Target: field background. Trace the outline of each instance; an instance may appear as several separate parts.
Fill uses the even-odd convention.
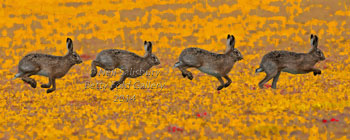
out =
[[[142,138],[161,139],[290,139],[350,139],[350,102],[348,98],[350,91],[350,50],[350,0],[233,0],[221,1],[207,0],[199,1],[177,0],[165,1],[161,0],[135,1],[109,0],[81,1],[13,0],[0,0],[0,76],[0,139],[84,139],[138,139]],[[160,59],[161,64],[151,69],[162,72],[158,78],[142,76],[136,79],[127,79],[127,81],[162,83],[167,82],[163,91],[155,90],[120,89],[112,91],[108,90],[85,89],[85,82],[106,82],[119,79],[119,76],[90,78],[90,64],[99,51],[112,48],[123,49],[134,52],[139,55],[144,55],[143,40],[152,41],[154,54]],[[229,75],[234,83],[219,92],[214,89],[219,83],[215,78],[201,73],[193,69],[194,78],[192,81],[182,78],[180,70],[171,68],[182,50],[189,47],[199,47],[218,53],[224,53],[227,34],[233,34],[236,38],[236,46],[244,56],[244,60],[237,62]],[[257,84],[266,75],[262,73],[255,75],[254,71],[258,66],[263,55],[272,50],[286,50],[298,52],[306,52],[310,49],[309,36],[316,33],[319,37],[319,47],[326,56],[326,60],[315,65],[323,71],[318,77],[311,73],[302,75],[281,74],[276,91],[269,88],[259,89]],[[82,64],[73,66],[66,76],[57,80],[57,91],[47,95],[44,89],[40,88],[40,84],[46,83],[49,79],[39,76],[31,76],[38,81],[38,87],[34,90],[20,79],[12,80],[17,71],[17,64],[24,55],[35,52],[56,55],[63,55],[67,52],[65,41],[67,37],[73,38],[74,48],[84,60]],[[117,95],[135,95],[135,101],[123,102],[113,102]]]

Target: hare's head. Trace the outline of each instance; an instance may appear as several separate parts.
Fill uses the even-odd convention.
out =
[[[152,44],[149,40],[149,42],[145,41],[144,44],[145,52],[146,50],[145,57],[148,62],[149,63],[153,65],[159,65],[160,63],[159,59],[153,54],[152,53]]]
[[[73,43],[71,39],[69,38],[68,37],[66,43],[67,45],[68,53],[67,55],[70,61],[74,63],[74,64],[78,64],[82,63],[82,60],[78,54],[74,51],[73,50]]]
[[[238,61],[243,59],[243,56],[238,49],[235,48],[235,37],[232,35],[228,34],[227,39],[227,48],[225,53],[227,54],[231,54],[234,58],[234,61]]]
[[[312,47],[309,53],[319,61],[321,61],[325,60],[325,57],[323,53],[318,47],[318,39],[317,35],[315,35],[311,34],[310,38],[310,42]]]

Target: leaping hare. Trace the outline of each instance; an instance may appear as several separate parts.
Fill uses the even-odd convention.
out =
[[[177,62],[174,66],[174,68],[178,67],[180,71],[181,71],[184,78],[187,77],[192,81],[193,77],[192,73],[186,70],[188,68],[195,68],[203,72],[213,76],[217,78],[221,84],[221,85],[217,87],[217,90],[221,90],[222,88],[227,87],[231,84],[231,80],[227,75],[231,70],[235,62],[243,59],[242,55],[238,49],[234,48],[235,44],[235,39],[233,35],[228,34],[227,39],[227,46],[226,50],[224,54],[219,54],[210,52],[206,50],[198,48],[190,48],[184,49],[181,53],[179,57],[179,62]],[[228,81],[225,84],[222,78],[223,77]]]
[[[263,70],[266,74],[266,77],[261,81],[259,83],[259,87],[262,88],[264,84],[273,78],[272,86],[271,87],[275,89],[279,76],[281,72],[287,72],[293,74],[303,74],[307,73],[312,72],[316,75],[321,74],[321,70],[316,68],[314,68],[314,66],[317,62],[325,60],[325,56],[321,50],[317,48],[318,46],[318,37],[315,35],[311,34],[310,41],[312,47],[310,51],[307,53],[299,53],[284,51],[273,51],[267,54],[263,57],[261,62],[260,64],[260,68],[256,69],[256,73],[262,72]]]
[[[116,68],[122,69],[123,73],[119,81],[114,82],[111,87],[110,89],[112,90],[122,84],[127,77],[134,78],[138,77],[142,75],[153,66],[161,64],[158,58],[153,54],[152,53],[152,43],[150,42],[145,41],[144,43],[144,47],[146,52],[144,56],[143,57],[139,56],[134,53],[128,51],[116,49],[110,49],[101,51],[96,57],[96,59],[92,61],[91,68],[91,77],[95,77],[97,73],[96,65],[104,69],[109,71],[113,70]]]
[[[45,54],[39,54],[37,53],[29,54],[22,58],[19,63],[18,68],[18,73],[16,74],[14,79],[18,78],[22,78],[23,81],[31,85],[32,88],[36,88],[36,81],[33,79],[29,77],[32,75],[39,75],[44,76],[49,78],[49,83],[47,84],[42,84],[41,87],[44,88],[48,88],[47,93],[53,92],[56,88],[55,79],[63,77],[69,70],[73,65],[82,63],[82,61],[79,55],[74,51],[73,50],[73,43],[71,39],[67,38],[66,42],[68,50],[68,53],[64,56],[56,56]]]

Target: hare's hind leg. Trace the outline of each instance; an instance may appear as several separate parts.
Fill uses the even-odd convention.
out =
[[[263,88],[263,85],[270,80],[275,77],[277,77],[275,76],[279,73],[278,72],[277,64],[273,62],[269,61],[268,61],[264,63],[263,68],[266,74],[266,76],[263,80],[259,82],[259,87],[262,88]]]
[[[276,89],[277,82],[279,78],[281,71],[278,71],[276,75],[273,79],[272,86],[271,87],[275,89]]]
[[[30,78],[28,78],[32,75],[34,75],[40,71],[40,67],[35,64],[30,62],[26,62],[19,66],[19,69],[22,74],[23,72],[22,80],[27,83],[31,85],[32,88],[36,88],[37,83],[36,82],[34,79]]]
[[[186,70],[186,69],[190,67],[191,66],[189,66],[185,64],[181,61],[179,62],[177,62],[174,67],[178,67],[181,72],[182,72],[182,75],[185,79],[185,77],[189,77],[187,78],[191,80],[193,79],[193,77],[192,73]]]
[[[98,66],[106,70],[111,71],[115,69],[116,68],[116,64],[112,61],[104,61],[94,60],[91,65],[91,77],[95,77],[97,73],[97,69],[96,66]]]
[[[188,79],[192,80],[193,78],[193,76],[191,72],[186,70],[188,67],[189,69],[189,67],[181,65],[179,66],[178,67],[182,73],[182,76],[185,78],[187,75]]]
[[[34,79],[28,77],[32,75],[30,74],[24,74],[22,78],[23,81],[31,85],[32,88],[36,88],[37,83],[36,82]]]
[[[262,88],[263,88],[263,85],[270,80],[276,76],[277,72],[273,74],[269,73],[267,73],[265,78],[261,81],[259,83],[259,87]]]
[[[91,64],[91,75],[89,76],[94,77],[95,77],[97,73],[97,69],[96,66],[102,67],[101,66],[101,65],[98,61],[94,60],[93,60]]]

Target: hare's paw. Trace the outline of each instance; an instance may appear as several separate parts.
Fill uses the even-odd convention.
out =
[[[182,73],[182,76],[185,78],[187,75],[184,73]]]
[[[224,85],[221,85],[217,87],[217,90],[220,90],[224,88]]]
[[[259,84],[259,88],[262,89],[263,89],[263,84]]]
[[[50,88],[50,85],[48,84],[43,84],[42,83],[41,88]]]
[[[91,72],[91,76],[90,74],[91,77],[95,77],[97,73],[97,70],[96,69],[92,69]]]
[[[32,88],[36,88],[36,81],[34,79],[27,77],[23,77],[22,79],[25,83],[30,84]]]
[[[120,85],[120,83],[118,82],[113,82],[115,83],[111,86],[110,90],[112,90]]]
[[[315,71],[313,72],[315,76],[318,75],[322,74],[321,73],[321,71],[319,70],[317,71]]]
[[[35,82],[37,81],[31,81],[30,84],[32,88],[36,88],[37,83]]]
[[[113,84],[110,89],[110,90],[114,90],[112,89],[116,88],[116,85]]]
[[[49,89],[48,88],[47,93],[50,93],[54,91],[56,89]]]
[[[188,79],[192,80],[193,78],[192,72],[191,74],[190,72],[188,73],[187,74]]]
[[[231,83],[227,82],[229,83],[225,83],[224,86],[224,87],[228,87]]]

